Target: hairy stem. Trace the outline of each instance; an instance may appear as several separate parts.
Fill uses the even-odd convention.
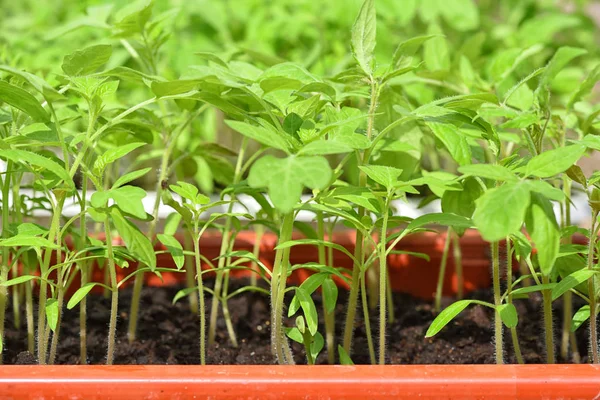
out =
[[[9,228],[9,209],[8,198],[10,187],[10,176],[8,173],[12,167],[12,162],[8,160],[6,167],[7,174],[5,175],[4,182],[0,182],[2,185],[2,238],[9,238],[8,226]],[[5,317],[8,293],[8,288],[3,285],[0,288],[0,341],[4,341]],[[0,283],[3,283],[7,281],[10,268],[9,266],[10,248],[6,246],[2,248],[2,264],[0,267]],[[0,365],[2,362],[2,352],[0,352]]]
[[[379,264],[380,269],[379,286],[379,304],[380,308],[379,313],[379,365],[385,365],[386,339],[386,319],[387,313],[386,309],[387,303],[386,299],[387,287],[387,256],[386,252],[387,234],[387,230],[389,214],[389,203],[393,193],[388,193],[385,204],[382,224],[379,242]]]
[[[335,323],[334,316],[335,310],[328,312],[325,302],[323,300],[323,309],[325,325],[325,334],[328,358],[328,364],[335,364]],[[317,235],[320,240],[325,240],[325,235],[323,213],[321,212],[317,212]],[[325,246],[321,242],[318,246],[318,262],[322,265],[327,265]]]
[[[593,276],[588,279],[588,289],[590,304],[590,343],[592,364],[599,364],[598,338],[597,327],[597,301],[595,289],[594,276]],[[598,212],[593,210],[592,217],[592,224],[590,230],[590,234],[588,252],[587,269],[592,270],[594,265],[595,251],[595,246],[597,235],[597,224]]]
[[[206,352],[205,348],[206,344],[206,321],[205,300],[201,265],[200,244],[199,246],[200,237],[198,233],[198,222],[196,219],[194,229],[193,240],[195,260],[195,264],[197,283],[199,304],[198,311],[200,322],[200,333],[199,337],[200,353],[200,361],[201,365],[205,365],[205,358]]]
[[[196,287],[195,269],[194,262],[194,258],[185,254],[185,256],[186,283],[188,288],[192,288]],[[188,296],[189,305],[192,313],[196,313],[198,309],[198,296],[196,291],[192,291]],[[184,245],[185,251],[193,247],[193,239],[190,233],[186,231],[184,237]]]
[[[375,353],[372,331],[371,327],[369,309],[365,280],[365,273],[360,274],[361,296],[364,322],[365,326],[365,334],[367,338],[367,342],[368,346],[369,356],[371,364],[376,365],[377,361]]]
[[[107,355],[107,365],[112,365],[114,360],[116,330],[118,306],[118,290],[116,274],[116,269],[113,252],[112,239],[109,216],[107,214],[104,221],[107,250],[108,263],[107,267],[109,271],[110,279],[110,286],[112,291],[111,296],[111,308],[108,336]]]
[[[459,300],[463,299],[464,295],[464,278],[462,260],[462,251],[460,245],[460,237],[455,231],[452,236],[453,240],[453,245],[452,243],[455,269],[457,280],[457,299]]]
[[[253,254],[256,259],[258,259],[260,254],[260,248],[262,239],[264,232],[264,227],[261,225],[257,225],[255,228],[255,238],[253,246]],[[259,275],[259,268],[256,262],[253,261],[251,264],[251,267],[254,272],[252,273],[250,278],[251,282],[251,286],[257,286],[257,279]]]
[[[492,250],[492,274],[493,282],[494,304],[497,308],[501,303],[500,271],[499,245],[498,241],[491,244]],[[494,331],[495,350],[496,360],[496,364],[504,364],[503,343],[503,323],[498,311],[495,312]]]
[[[546,356],[548,364],[555,364],[555,359],[553,326],[552,303],[552,297],[551,290],[542,290],[543,304],[543,308],[544,324],[545,336]],[[550,283],[550,277],[542,274],[542,284],[546,284]]]
[[[512,288],[513,279],[512,270],[512,259],[511,240],[508,236],[506,240],[507,282],[507,292],[508,290],[507,303],[511,305],[513,301]],[[524,364],[524,362],[521,350],[517,332],[516,327],[510,328],[512,341],[516,359],[519,364]]]

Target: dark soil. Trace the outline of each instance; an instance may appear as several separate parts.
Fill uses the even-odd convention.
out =
[[[469,307],[434,338],[425,339],[424,335],[434,317],[432,303],[403,294],[394,294],[396,320],[388,325],[388,364],[490,364],[495,362],[493,339],[493,310],[477,305]],[[127,288],[120,293],[118,329],[115,359],[115,364],[199,364],[199,327],[197,314],[191,312],[186,299],[172,305],[172,300],[179,288],[144,288],[137,341],[130,345],[126,338],[131,291]],[[245,292],[229,301],[229,305],[239,342],[239,348],[230,346],[223,318],[219,320],[216,345],[207,347],[207,364],[274,364],[270,349],[269,300],[267,296],[252,292]],[[545,356],[541,315],[541,296],[534,295],[528,300],[514,300],[520,316],[518,333],[523,355],[527,363],[545,363]],[[109,319],[110,301],[101,295],[92,295],[88,300],[88,364],[101,364],[105,362],[107,329]],[[57,364],[79,364],[79,309],[64,310]],[[26,331],[24,325],[18,331],[13,327],[11,310],[7,310],[7,326],[4,355],[7,364],[25,364],[36,363],[35,357],[27,352]],[[358,310],[352,359],[357,365],[370,363],[362,313]],[[345,293],[340,292],[337,314],[337,335],[341,342],[345,305]],[[562,309],[557,301],[554,305],[555,341],[558,355]],[[510,332],[505,328],[505,352],[507,361],[515,363]],[[587,354],[586,330],[582,327],[578,332],[579,350],[585,362]],[[374,330],[374,345],[377,346],[378,309],[371,311],[371,325]],[[492,295],[490,289],[472,293],[470,298],[491,301]],[[297,363],[305,363],[303,347],[293,342],[293,349]],[[326,350],[318,358],[317,363],[326,363]],[[315,302],[321,311],[320,298],[316,294]],[[210,296],[207,294],[207,310],[210,310]],[[234,282],[231,288],[239,287],[242,282]],[[557,362],[571,362],[557,356]],[[452,299],[445,299],[446,306]]]

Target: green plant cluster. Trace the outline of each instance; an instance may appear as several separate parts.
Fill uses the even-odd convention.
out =
[[[127,337],[134,342],[144,274],[174,270],[157,264],[157,255],[168,253],[188,284],[173,300],[187,298],[200,323],[199,362],[205,364],[206,346],[214,345],[219,313],[223,314],[231,344],[239,345],[229,312],[229,299],[250,289],[271,296],[271,349],[278,363],[294,364],[289,339],[303,344],[309,365],[325,350],[329,363],[351,363],[356,313],[364,314],[371,363],[386,363],[386,323],[394,319],[387,263],[389,255],[402,253],[402,238],[438,226],[447,230],[435,305],[439,313],[426,335],[433,336],[471,303],[493,308],[497,363],[504,362],[503,331],[510,332],[517,360],[524,362],[519,347],[518,314],[513,301],[541,291],[544,305],[544,336],[549,364],[556,360],[551,303],[561,297],[565,305],[560,352],[577,358],[574,331],[589,321],[591,361],[598,364],[597,316],[599,292],[597,259],[600,203],[600,172],[586,175],[576,163],[591,151],[600,150],[598,92],[593,90],[600,77],[598,33],[581,0],[566,5],[547,0],[307,1],[206,1],[192,2],[143,1],[120,6],[67,1],[46,8],[30,1],[7,4],[0,37],[0,158],[5,166],[0,176],[2,224],[0,279],[0,355],[6,322],[20,326],[21,307],[25,309],[29,351],[44,365],[56,361],[63,308],[79,308],[82,365],[86,363],[87,297],[94,287],[103,287],[112,307],[107,336],[107,364],[113,364],[119,292],[124,282],[135,281]],[[451,247],[461,282],[460,239],[467,229],[476,229],[491,247],[494,302],[464,299],[459,283],[459,300],[442,311],[439,298]],[[423,195],[422,205],[439,198],[442,211],[411,219],[394,210],[395,201]],[[571,196],[576,189],[586,193],[591,207],[590,230],[571,224]],[[266,230],[279,235],[272,270],[260,262],[260,238]],[[220,256],[211,260],[203,255],[202,237],[209,229],[221,232]],[[300,245],[317,247],[318,258],[301,266],[290,264],[291,248]],[[354,253],[330,240],[333,230],[343,228],[356,232]],[[230,293],[230,271],[249,268],[253,275],[250,285]],[[258,238],[253,252],[234,249],[236,234],[252,229]],[[350,285],[345,315],[337,315],[338,279]],[[301,285],[288,287],[288,276],[299,268],[313,272]],[[259,212],[239,212],[242,196],[251,196],[260,206]],[[343,252],[354,263],[351,271],[335,265],[333,251]],[[148,183],[157,194],[150,214],[143,206]],[[105,270],[104,282],[90,281],[94,267]],[[572,294],[584,298],[586,305],[573,313]],[[376,328],[371,327],[369,310],[377,306],[379,311]],[[312,212],[313,224],[298,221],[298,212]],[[165,221],[158,221],[161,204],[173,210]],[[319,289],[324,307],[318,311],[312,296]],[[215,273],[214,286],[205,288],[204,274]],[[573,244],[575,234],[586,236],[588,245]],[[36,217],[40,210],[51,215],[47,225]],[[13,306],[15,321],[5,321],[5,310]],[[522,265],[519,277],[513,276],[513,259]],[[65,207],[74,202],[76,215],[66,216]],[[117,271],[135,265],[119,282]],[[343,339],[336,342],[336,324],[343,328]],[[65,295],[71,285],[79,288],[68,300]],[[205,296],[212,296],[211,308],[205,307]],[[501,260],[500,243],[507,248]]]

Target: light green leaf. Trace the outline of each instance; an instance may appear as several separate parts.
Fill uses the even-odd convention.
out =
[[[587,53],[587,50],[579,48],[565,46],[558,49],[550,61],[547,65],[544,73],[540,81],[540,86],[546,86],[550,84],[556,76],[569,62],[575,58]]]
[[[48,324],[52,331],[55,332],[57,327],[59,313],[58,302],[57,300],[52,298],[47,300],[45,307],[45,311]]]
[[[362,70],[368,75],[373,74],[373,54],[376,43],[376,13],[374,0],[365,0],[353,25],[351,39],[353,54]]]
[[[572,273],[564,278],[553,288],[552,293],[552,300],[556,300],[568,291],[591,278],[599,272],[597,271],[586,269],[582,269]]]
[[[124,212],[133,216],[139,219],[145,219],[147,215],[144,208],[142,200],[146,197],[146,192],[141,188],[128,185],[105,191],[95,192],[91,197],[90,202],[93,207],[98,208],[102,208],[107,207],[108,200],[112,198],[117,206]]]
[[[7,287],[21,284],[35,279],[39,279],[41,277],[30,275],[24,275],[8,280],[0,285],[1,286]]]
[[[168,251],[171,255],[178,269],[180,269],[184,266],[185,259],[182,246],[180,242],[171,235],[162,234],[158,234],[157,237],[160,242],[166,247]]]
[[[280,244],[275,247],[275,250],[287,248],[298,245],[321,245],[326,247],[330,247],[343,253],[353,260],[356,264],[356,259],[345,247],[340,245],[336,243],[318,239],[299,239],[295,240],[290,240]]]
[[[338,352],[341,366],[342,365],[354,365],[354,363],[351,359],[347,352],[345,350],[341,345],[338,345]]]
[[[50,121],[50,116],[41,105],[39,101],[31,94],[27,91],[19,87],[0,80],[0,101],[8,104],[20,110],[31,117],[34,121],[45,122]]]
[[[111,189],[115,189],[119,187],[137,179],[143,176],[149,172],[152,168],[148,167],[149,168],[145,168],[127,173],[127,174],[123,175],[116,180]]]
[[[552,206],[549,200],[542,196],[536,193],[530,193],[531,203],[529,210],[526,216],[526,227],[534,243],[538,253],[538,259],[542,273],[547,276],[551,274],[554,264],[559,252],[560,244],[560,232]]]
[[[98,285],[97,283],[90,282],[80,287],[71,297],[68,302],[67,307],[69,310],[73,308],[78,304],[80,303],[83,298],[88,295],[88,294],[94,287]]]
[[[547,178],[556,175],[565,171],[579,160],[585,151],[586,147],[580,143],[568,146],[562,147],[546,151],[532,158],[525,167],[521,167],[516,171],[522,172],[527,176],[534,176],[542,178]]]
[[[59,248],[56,244],[44,238],[27,235],[18,235],[8,238],[4,239],[0,239],[0,247],[16,247],[21,246],[43,248]]]
[[[328,162],[325,158],[318,156],[300,157],[291,155],[286,158],[279,158],[267,155],[255,162],[250,171],[248,178],[248,184],[254,188],[266,187],[271,200],[277,209],[285,213],[290,212],[298,202],[305,186],[311,189],[325,189],[331,178],[332,172]]]
[[[504,324],[509,328],[513,328],[517,326],[518,322],[518,314],[516,309],[513,304],[501,304],[495,307],[500,316]]]
[[[47,170],[63,180],[70,188],[74,188],[74,183],[68,171],[62,166],[56,162],[39,154],[28,151],[12,149],[10,150],[0,150],[0,158],[5,158],[16,162],[27,163]]]
[[[473,226],[471,219],[466,217],[450,213],[431,213],[420,216],[411,221],[406,228],[407,231],[411,231],[425,226],[433,224],[465,229]]]
[[[497,188],[491,189],[485,192],[476,202],[476,209],[473,215],[473,222],[478,229],[485,240],[492,242],[501,240],[514,233],[520,231],[530,202],[530,194],[525,184],[520,182],[516,183],[507,183]]]
[[[316,333],[318,328],[318,314],[314,303],[310,295],[301,287],[296,287],[296,295],[299,301],[305,317],[309,331],[313,337]]]
[[[590,306],[586,304],[580,308],[579,309],[574,315],[572,321],[571,332],[574,332],[590,318]],[[597,308],[597,313],[600,312],[600,308]]]
[[[165,82],[159,81],[153,81],[151,85],[152,92],[156,95],[157,98],[165,97],[170,96],[176,96],[181,95],[188,94],[192,95],[196,89],[200,86],[201,80],[195,79],[190,79],[188,80],[178,80]]]
[[[153,271],[156,267],[156,256],[152,244],[146,235],[145,235],[134,225],[125,218],[117,208],[112,208],[111,213],[112,219],[116,229],[119,233],[124,242],[127,249],[138,258],[140,262],[147,266]]]
[[[108,62],[112,53],[112,45],[95,45],[76,51],[73,53],[64,57],[62,68],[66,75],[75,76],[89,75]]]
[[[323,301],[326,309],[328,313],[332,313],[335,309],[337,303],[338,293],[338,288],[335,282],[330,278],[332,277],[327,277],[323,282],[321,286],[322,288]]]
[[[224,122],[234,130],[266,146],[278,149],[289,153],[289,146],[287,141],[275,132],[267,129],[263,127],[251,125],[247,123],[238,121],[228,120]]]
[[[297,154],[300,155],[322,155],[337,154],[348,153],[353,151],[353,147],[342,142],[335,140],[318,140],[309,143],[303,147]]]
[[[573,106],[577,102],[584,97],[591,93],[593,88],[600,79],[600,64],[598,64],[589,74],[586,78],[580,85],[577,91],[573,94],[568,103],[569,108]]]
[[[442,329],[453,319],[469,305],[476,302],[472,300],[461,300],[456,302],[455,302],[443,310],[434,320],[428,329],[425,336],[427,338],[431,337],[435,335]]]
[[[450,62],[449,51],[447,42],[439,25],[434,23],[429,26],[428,34],[434,36],[433,38],[427,41],[424,45],[424,59],[427,69],[431,71],[447,71],[450,67]]]
[[[310,296],[321,286],[328,276],[326,273],[318,273],[309,276],[300,286],[305,293]],[[301,305],[300,304],[298,296],[294,296],[289,306],[288,311],[288,317],[293,316],[297,312]]]
[[[496,181],[501,181],[514,182],[518,180],[517,176],[513,172],[507,168],[503,166],[495,164],[473,164],[469,165],[465,165],[458,168],[458,171],[466,175],[476,176],[489,179]]]
[[[135,142],[128,144],[117,146],[106,151],[96,159],[95,163],[93,168],[96,175],[101,175],[106,167],[108,165],[123,157],[128,154],[132,151],[146,144],[142,142]]]
[[[17,228],[18,233],[19,235],[36,236],[45,235],[48,233],[48,229],[45,228],[39,225],[32,223],[21,223]]]
[[[172,236],[176,233],[182,218],[181,214],[176,213],[172,213],[167,216],[165,223],[163,231],[165,235],[169,235]]]
[[[471,163],[472,154],[471,153],[471,149],[465,135],[461,132],[459,128],[452,124],[429,121],[430,122],[426,122],[427,126],[431,129],[435,136],[442,142],[456,162],[460,165],[466,165]]]
[[[387,189],[393,188],[397,182],[399,177],[402,173],[402,170],[393,167],[378,165],[367,165],[358,167],[370,178],[383,186]]]
[[[392,66],[397,67],[399,62],[404,58],[409,57],[413,57],[422,45],[427,41],[437,36],[435,35],[425,35],[423,36],[418,36],[407,40],[401,43],[396,49],[393,55],[392,62]]]

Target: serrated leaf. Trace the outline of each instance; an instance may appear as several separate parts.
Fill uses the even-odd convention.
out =
[[[297,154],[300,155],[314,155],[312,156],[320,155],[339,154],[348,153],[353,151],[353,147],[350,146],[342,142],[334,140],[317,140],[311,142],[304,146],[300,150]]]
[[[507,183],[499,187],[488,190],[476,201],[476,209],[473,215],[473,222],[478,229],[485,240],[492,242],[501,240],[514,233],[520,231],[530,202],[530,194],[525,184],[519,182],[517,183]]]
[[[579,48],[565,46],[558,49],[546,67],[543,75],[540,82],[540,86],[545,85],[549,85],[553,81],[556,76],[569,62],[575,58],[587,53],[587,50]]]
[[[5,158],[20,163],[27,163],[47,170],[63,180],[70,188],[74,188],[74,183],[68,171],[62,166],[56,162],[39,154],[28,151],[12,149],[10,150],[0,150],[0,158]]]
[[[465,135],[461,132],[459,128],[452,124],[429,121],[430,122],[426,122],[427,126],[431,129],[435,136],[442,142],[453,158],[459,165],[463,166],[471,163],[472,154],[471,152],[471,148],[467,140]]]
[[[373,54],[376,43],[376,13],[374,0],[365,0],[361,8],[352,28],[351,41],[353,54],[361,69],[368,75],[373,74]]]
[[[370,178],[383,186],[387,189],[394,187],[397,182],[399,177],[402,173],[402,170],[393,167],[378,165],[367,165],[358,167]]]
[[[459,167],[458,171],[466,175],[477,176],[483,178],[491,179],[495,181],[504,181],[513,182],[518,180],[517,176],[511,171],[507,168],[503,166],[495,164],[472,164]]]
[[[288,142],[276,133],[263,127],[251,125],[247,123],[238,121],[228,120],[225,122],[229,127],[245,136],[246,136],[266,146],[278,149],[289,153],[289,147]]]
[[[101,175],[106,167],[108,165],[127,155],[132,151],[146,144],[141,142],[136,142],[118,146],[110,149],[109,149],[97,158],[94,164],[94,170],[97,175]]]
[[[396,49],[393,55],[392,62],[392,66],[398,66],[399,61],[404,58],[409,57],[413,57],[419,49],[423,43],[437,36],[435,35],[425,35],[423,36],[418,36],[407,40],[401,43]]]
[[[71,54],[64,57],[62,65],[62,69],[65,74],[69,76],[76,76],[89,75],[108,62],[112,54],[112,45],[94,45],[81,50],[78,50]]]
[[[585,151],[586,147],[580,144],[575,144],[546,151],[532,158],[525,167],[520,167],[517,171],[525,173],[528,176],[534,176],[542,178],[547,178],[556,175],[565,171],[579,160]]]

